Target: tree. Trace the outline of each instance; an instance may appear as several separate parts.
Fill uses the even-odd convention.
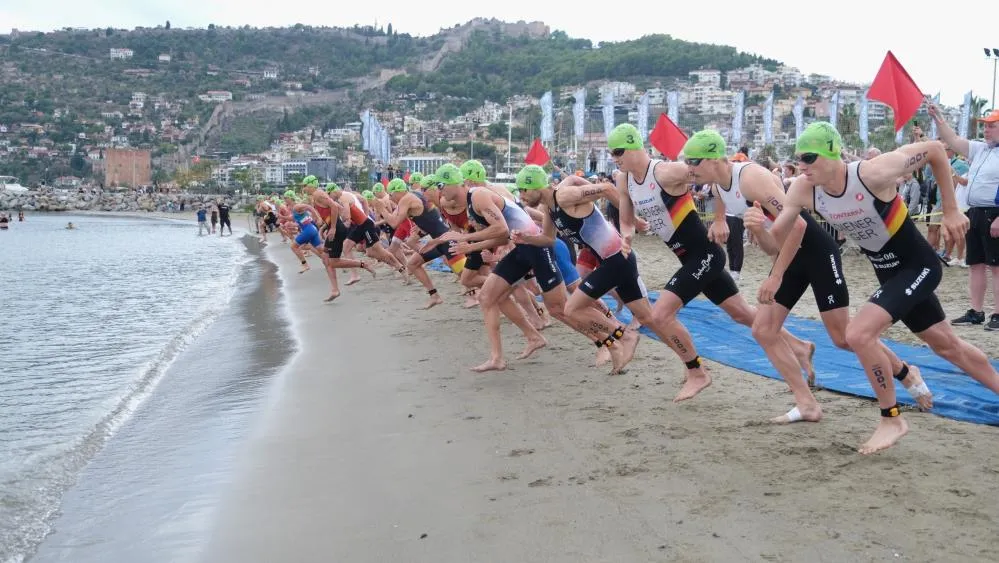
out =
[[[388,36],[392,36],[393,34],[393,27],[391,23],[389,23],[387,27],[387,34]]]
[[[169,20],[167,20],[165,24],[165,28],[166,30],[170,30],[171,28],[171,24]]]

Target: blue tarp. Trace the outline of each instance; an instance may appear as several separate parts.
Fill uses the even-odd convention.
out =
[[[904,361],[919,367],[923,378],[934,395],[933,414],[957,420],[990,425],[999,425],[999,396],[977,382],[924,346],[914,346],[885,339],[885,343]],[[678,318],[687,327],[701,356],[736,369],[775,379],[782,379],[751,335],[750,329],[732,321],[725,312],[705,299],[695,299],[680,311]],[[802,318],[790,315],[784,326],[797,337],[813,342],[816,347],[814,362],[817,385],[828,390],[873,399],[875,395],[855,354],[834,346],[821,321]],[[900,384],[896,384],[899,403],[910,405],[916,404]],[[626,307],[617,317],[624,323],[629,323],[632,317]],[[428,266],[437,271],[451,271],[438,260]],[[644,326],[640,331],[649,338],[659,339]],[[650,292],[650,301],[655,302],[659,292]],[[615,307],[613,299],[606,297],[607,304]]]

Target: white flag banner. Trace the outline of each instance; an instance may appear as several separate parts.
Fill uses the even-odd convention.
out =
[[[383,129],[383,162],[387,163],[391,161],[391,140],[389,131]]]
[[[936,121],[931,119],[930,122],[930,131],[929,133],[930,139],[934,140],[938,139],[938,130],[937,126]],[[933,103],[939,106],[940,99],[940,95],[939,91],[933,99]]]
[[[795,123],[796,139],[802,135],[804,128],[803,114],[804,112],[804,100],[803,96],[799,95],[793,108],[793,115]]]
[[[647,92],[641,96],[638,104],[637,117],[637,128],[640,134],[640,138],[644,141],[648,138],[649,97],[649,94]]]
[[[586,115],[585,101],[586,97],[586,88],[581,88],[574,93],[575,102],[573,107],[574,125],[574,132],[576,137],[580,138],[585,135]]]
[[[671,91],[667,93],[668,116],[673,123],[679,126],[679,101],[680,97],[678,91]]]
[[[899,129],[895,136],[895,143],[898,145],[903,145],[904,143],[904,134],[905,130],[904,127],[900,129]]]
[[[858,132],[859,136],[863,142],[865,147],[869,144],[869,101],[867,96],[868,92],[866,89],[860,99],[860,106],[858,118]]]
[[[609,91],[603,95],[603,117],[605,134],[609,134],[615,127],[614,110],[614,93]]]
[[[960,117],[960,121],[958,124],[958,137],[967,138],[969,125],[972,97],[972,92],[970,91],[965,94]]]
[[[540,106],[542,111],[542,115],[540,131],[540,135],[541,141],[546,143],[554,140],[553,113],[552,92],[548,90],[540,99]]]
[[[744,111],[745,91],[740,91],[735,94],[733,99],[734,103],[734,114],[732,126],[730,143],[737,149],[741,146],[742,140],[742,133],[744,117]]]
[[[366,151],[370,149],[371,127],[371,116],[369,110],[365,110],[361,115],[362,129],[362,139],[363,149]]]
[[[839,104],[839,92],[838,90],[832,94],[829,104],[829,121],[833,128],[837,127],[838,120]]]
[[[764,141],[765,145],[771,145],[774,143],[773,132],[773,124],[774,118],[773,114],[774,110],[774,95],[772,91],[768,96],[765,103],[763,111],[763,119]]]

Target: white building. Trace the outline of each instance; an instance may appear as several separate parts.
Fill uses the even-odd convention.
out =
[[[408,170],[411,172],[418,172],[425,175],[434,173],[441,166],[451,161],[451,159],[443,155],[409,155],[398,158],[399,167],[404,170]]]
[[[691,71],[687,74],[695,84],[714,86],[716,88],[720,88],[722,75],[720,70],[710,69],[703,69]]]
[[[275,164],[269,164],[264,167],[264,182],[273,185],[282,185],[285,183],[284,168],[282,164],[277,163]]]
[[[172,58],[170,54],[160,54],[158,57],[158,61],[162,63],[167,63],[171,62]]]
[[[632,98],[636,90],[635,84],[624,82],[615,81],[606,83],[600,86],[598,90],[601,98],[608,92],[612,94],[615,100],[626,100]]]
[[[110,48],[109,52],[111,60],[121,60],[130,59],[133,57],[134,53],[133,49],[123,48]]]
[[[301,177],[304,177],[308,175],[308,162],[304,160],[296,160],[292,161],[286,161],[281,164],[284,174],[284,182],[286,183],[290,181],[292,175],[297,174]]]
[[[231,91],[213,91],[207,91],[206,94],[210,101],[219,102],[230,101],[234,98]]]
[[[270,70],[265,70],[263,73],[263,78],[266,79],[277,79],[278,77],[278,71],[273,69],[268,69]]]

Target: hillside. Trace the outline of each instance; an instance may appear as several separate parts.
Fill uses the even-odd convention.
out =
[[[236,152],[262,151],[277,133],[306,124],[329,128],[355,120],[362,107],[400,108],[400,97],[424,102],[423,117],[445,119],[470,110],[486,100],[501,101],[514,94],[537,96],[548,89],[609,79],[650,83],[685,78],[687,71],[705,66],[725,70],[757,63],[772,67],[778,63],[738,52],[732,47],[690,43],[659,34],[632,41],[594,45],[588,40],[571,38],[540,23],[509,23],[479,19],[421,39],[392,29],[319,27],[170,29],[168,23],[157,28],[81,30],[0,35],[0,125],[34,124],[45,130],[31,129],[13,139],[8,131],[8,145],[26,149],[0,160],[0,173],[58,175],[87,173],[79,158],[70,166],[72,157],[101,142],[151,148],[160,166],[171,168],[191,155],[221,149]],[[212,90],[233,96],[230,103],[199,99]]]

